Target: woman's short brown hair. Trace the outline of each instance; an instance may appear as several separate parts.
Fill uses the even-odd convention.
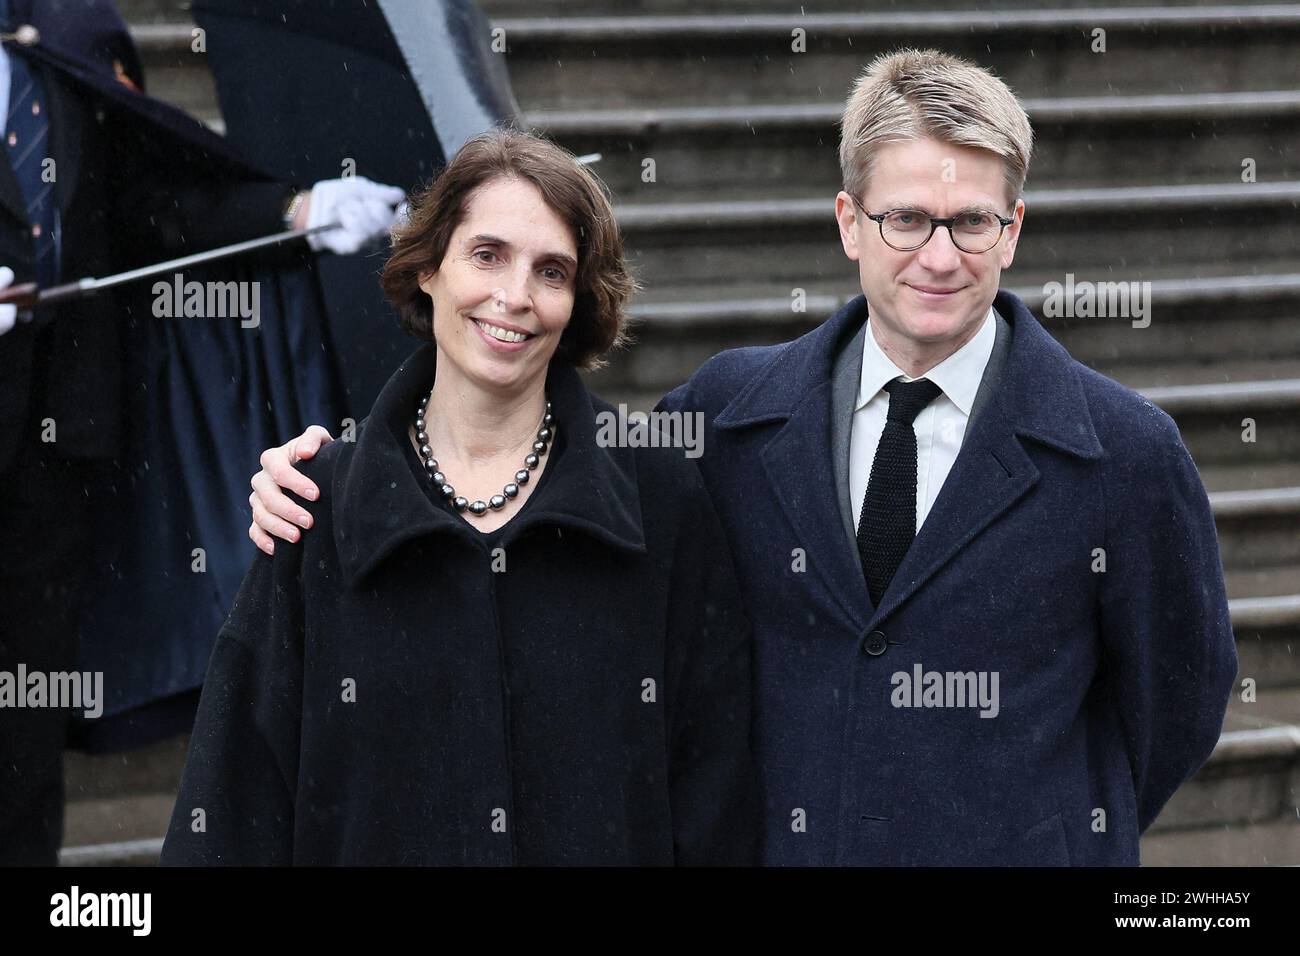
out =
[[[493,129],[467,141],[433,182],[410,196],[408,216],[392,231],[392,252],[384,268],[381,283],[386,298],[398,311],[404,330],[419,339],[432,339],[432,304],[429,296],[419,286],[420,276],[439,269],[454,231],[466,216],[469,197],[479,187],[497,178],[515,178],[528,181],[538,189],[548,206],[573,229],[578,252],[574,307],[570,321],[562,336],[555,357],[579,368],[599,367],[603,354],[625,343],[626,302],[637,289],[624,258],[621,235],[604,184],[565,149],[541,137],[513,129]]]

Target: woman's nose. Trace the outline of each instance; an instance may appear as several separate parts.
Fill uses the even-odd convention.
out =
[[[500,311],[514,313],[531,310],[531,290],[529,273],[523,269],[511,269],[493,293],[494,305]]]

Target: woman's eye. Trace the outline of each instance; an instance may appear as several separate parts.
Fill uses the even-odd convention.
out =
[[[563,282],[566,277],[563,271],[553,267],[547,267],[542,270],[545,277],[550,281]]]
[[[484,249],[474,251],[473,257],[481,262],[488,263],[496,261],[496,255],[493,251]]]

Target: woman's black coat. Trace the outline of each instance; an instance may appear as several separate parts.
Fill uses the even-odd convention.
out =
[[[395,372],[354,442],[334,441],[302,469],[323,491],[319,502],[302,502],[315,520],[298,545],[278,541],[274,558],[258,553],[214,649],[163,856],[163,864],[645,864],[750,863],[756,854],[756,794],[750,754],[750,639],[723,533],[693,463],[680,450],[599,446],[596,413],[613,411],[588,393],[574,369],[553,365],[547,383],[562,445],[522,512],[506,526],[495,555],[479,531],[432,500],[407,458],[408,426],[434,378],[436,352],[426,344]]]

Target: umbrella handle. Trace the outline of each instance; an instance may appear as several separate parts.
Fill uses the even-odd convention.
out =
[[[10,286],[0,291],[0,305],[7,304],[15,305],[20,309],[30,308],[38,303],[40,290],[36,282],[30,282]]]

